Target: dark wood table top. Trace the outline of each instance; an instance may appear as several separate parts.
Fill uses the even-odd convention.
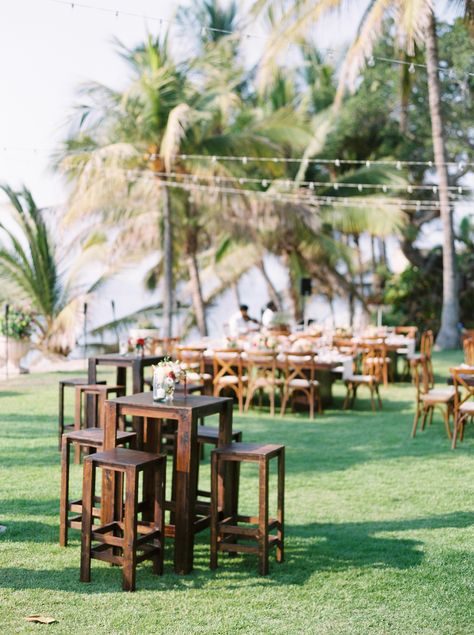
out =
[[[189,395],[185,396],[181,393],[175,393],[173,400],[167,402],[161,401],[157,402],[153,401],[153,392],[147,391],[113,399],[112,401],[118,405],[132,408],[147,409],[154,411],[186,410],[195,411],[207,410],[212,409],[217,411],[229,402],[233,402],[232,397],[217,397],[201,395]]]
[[[96,363],[103,364],[117,365],[122,364],[132,365],[134,363],[140,363],[147,365],[156,364],[164,360],[164,355],[145,355],[143,356],[132,353],[123,354],[115,353],[110,353],[108,354],[102,354],[91,356],[89,360],[95,360]]]

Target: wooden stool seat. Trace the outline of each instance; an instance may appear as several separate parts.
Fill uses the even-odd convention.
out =
[[[166,466],[166,455],[119,448],[115,448],[88,456],[84,461],[83,494],[83,512],[80,581],[91,582],[91,558],[99,559],[112,564],[122,566],[123,589],[127,591],[135,591],[136,564],[150,558],[153,563],[153,573],[161,575],[163,571],[164,543],[164,501]],[[121,502],[118,506],[120,517],[99,526],[93,525],[93,506],[96,471],[98,467],[120,473],[117,477]],[[151,493],[153,509],[153,521],[138,520],[139,511],[142,506],[138,501],[139,472],[151,469],[154,473],[154,487]],[[125,490],[125,498],[123,503],[123,490]],[[125,487],[122,483],[125,475]]]
[[[254,553],[259,555],[259,574],[268,575],[268,555],[270,547],[275,546],[277,562],[282,562],[284,555],[284,457],[285,449],[284,445],[245,443],[234,443],[214,449],[211,454],[211,550],[210,569],[218,568],[218,552],[241,553]],[[219,496],[219,476],[221,463],[226,461],[237,462],[255,462],[259,464],[259,516],[245,516],[238,514],[237,503],[234,507],[235,513],[228,517],[223,517]],[[270,518],[268,500],[269,460],[277,458],[278,466],[277,518]],[[257,545],[249,544],[243,541],[257,541]],[[276,529],[276,535],[269,534]],[[257,525],[249,528],[249,524]],[[245,522],[245,526],[238,525]]]
[[[68,540],[68,529],[72,528],[81,530],[82,524],[82,499],[69,500],[70,447],[72,443],[77,447],[86,449],[90,452],[94,452],[103,447],[104,439],[104,430],[100,428],[85,428],[62,434],[61,473],[60,512],[60,534],[59,538],[60,546],[67,546]],[[117,431],[117,443],[120,445],[128,444],[135,447],[136,441],[136,434],[132,432]],[[94,507],[93,513],[94,517],[99,517],[100,511]],[[69,518],[69,512],[75,513],[75,516]],[[100,499],[95,497],[94,502],[100,503]]]
[[[197,437],[198,443],[213,445],[217,446],[219,438],[219,429],[209,426],[199,425],[197,432]],[[242,435],[242,430],[232,430],[232,440],[239,441]]]

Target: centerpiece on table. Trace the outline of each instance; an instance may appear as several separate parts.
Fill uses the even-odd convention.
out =
[[[186,385],[186,371],[180,366],[179,362],[171,360],[170,358],[166,358],[157,365],[152,366],[153,372],[153,401],[163,401],[168,402],[173,400],[176,385],[183,379]]]

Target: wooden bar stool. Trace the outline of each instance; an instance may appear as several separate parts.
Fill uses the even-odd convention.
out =
[[[59,380],[59,396],[58,427],[58,449],[61,450],[62,435],[65,431],[74,429],[74,423],[65,425],[64,420],[64,404],[65,388],[70,387],[74,388],[80,385],[85,385],[88,383],[87,378],[64,378]]]
[[[93,427],[103,428],[105,416],[105,404],[106,400],[113,396],[118,397],[126,395],[124,386],[118,385],[108,385],[104,382],[103,384],[87,384],[77,385],[75,389],[75,403],[74,430],[86,429]],[[80,462],[81,446],[76,443],[74,460],[76,464]],[[86,413],[93,413],[92,420],[85,417]]]
[[[83,512],[80,579],[83,582],[91,582],[91,557],[122,566],[123,582],[123,591],[135,591],[136,564],[150,558],[153,563],[153,573],[161,575],[163,571],[164,541],[164,502],[166,463],[166,455],[118,448],[87,456],[84,461],[83,494]],[[93,507],[94,487],[97,467],[118,473],[121,481],[125,476],[125,501],[120,500],[116,512],[119,518],[107,524],[99,526],[93,526]],[[146,470],[152,470],[154,475],[154,488],[152,493],[153,520],[148,522],[138,519],[139,508],[138,495],[139,473]],[[93,546],[93,542],[100,543]]]
[[[85,449],[90,453],[103,448],[104,434],[103,430],[99,428],[86,428],[88,429],[77,430],[64,434],[62,438],[61,471],[60,516],[60,546],[67,546],[69,528],[81,529],[82,523],[82,499],[69,500],[70,451],[70,445],[74,444]],[[128,443],[131,447],[135,447],[136,437],[135,433],[129,432],[117,431],[117,444],[122,445]],[[93,515],[97,518],[100,514],[100,510],[94,508]],[[77,515],[69,518],[69,512],[73,512]],[[95,502],[99,503],[100,499],[95,498]]]
[[[282,562],[284,557],[284,455],[285,447],[281,445],[265,444],[236,443],[213,450],[211,454],[211,550],[210,569],[218,568],[218,552],[243,553],[255,553],[259,555],[259,574],[268,575],[268,556],[270,547],[276,546],[276,562]],[[255,462],[259,464],[259,513],[257,517],[239,515],[235,506],[235,516],[222,518],[221,504],[218,500],[220,463],[225,461],[240,462]],[[268,492],[269,462],[275,456],[278,461],[277,518],[269,518]],[[258,546],[242,543],[237,543],[236,538],[258,542]],[[257,525],[257,527],[239,526],[238,522]],[[272,530],[276,530],[276,535],[269,534]]]

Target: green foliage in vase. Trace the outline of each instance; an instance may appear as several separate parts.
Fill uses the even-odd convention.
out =
[[[9,309],[8,320],[4,314],[0,319],[0,331],[1,335],[10,337],[15,340],[20,340],[27,339],[31,336],[33,327],[33,316],[30,311],[18,307],[14,307]]]

